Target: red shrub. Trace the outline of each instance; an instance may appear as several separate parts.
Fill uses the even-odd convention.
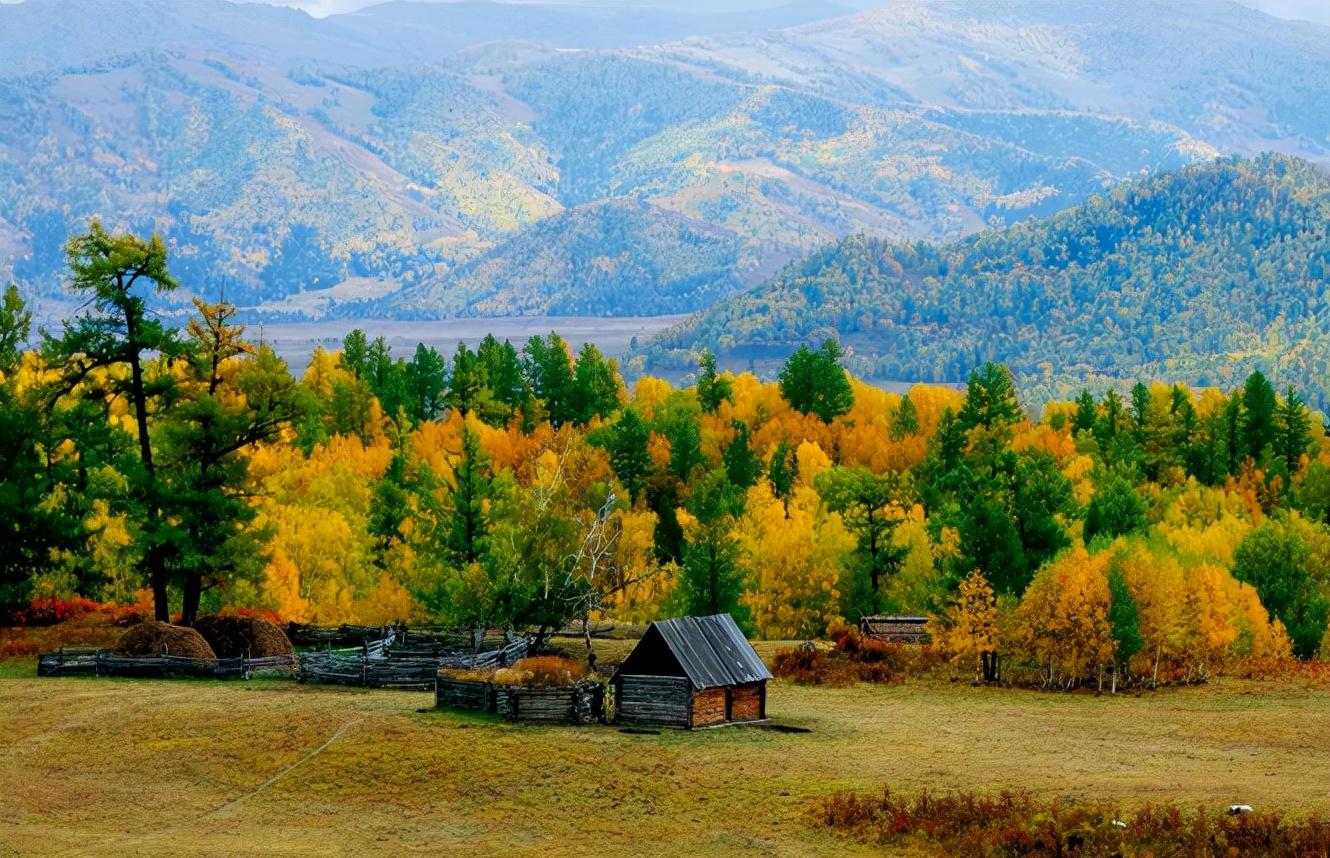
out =
[[[8,624],[16,626],[46,626],[53,625],[83,616],[89,613],[104,610],[105,606],[90,599],[79,597],[65,599],[52,598],[34,598],[28,607],[11,613]]]
[[[822,652],[811,646],[800,646],[791,648],[782,648],[775,651],[772,668],[775,677],[791,679],[797,684],[821,685],[825,683],[830,666],[830,659]]]
[[[1106,805],[1064,805],[1060,801],[1039,799],[1032,794],[1003,792],[993,798],[967,793],[936,795],[927,792],[910,799],[885,788],[879,797],[862,797],[853,792],[833,794],[808,808],[812,823],[870,843],[921,842],[946,855],[1041,856],[1169,855],[1205,858],[1216,855],[1255,855],[1276,858],[1327,854],[1330,850],[1330,823],[1316,816],[1287,820],[1278,811],[1236,814],[1183,811],[1172,805],[1145,808],[1131,816],[1122,816]]]

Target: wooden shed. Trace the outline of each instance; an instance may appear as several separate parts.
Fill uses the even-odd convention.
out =
[[[910,644],[927,644],[932,641],[926,627],[929,618],[923,616],[880,615],[878,616],[865,616],[861,622],[861,631],[869,637],[890,642]]]
[[[693,728],[766,719],[766,684],[771,674],[728,613],[704,617],[688,617],[653,623],[612,678],[617,704],[617,721]]]

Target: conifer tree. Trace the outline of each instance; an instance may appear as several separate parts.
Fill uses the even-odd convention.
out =
[[[723,462],[729,481],[738,488],[745,490],[756,484],[762,472],[762,463],[750,443],[751,433],[746,423],[742,421],[734,421],[735,436],[723,453]]]
[[[791,407],[803,414],[813,414],[828,424],[836,417],[848,412],[853,405],[853,390],[846,374],[839,362],[842,350],[834,340],[827,339],[816,352],[803,345],[787,360],[779,376],[781,393]]]
[[[718,375],[716,357],[708,350],[703,350],[698,360],[699,372],[695,388],[699,403],[705,413],[714,414],[723,401],[733,401],[732,383],[729,379]]]
[[[623,410],[618,420],[608,429],[605,445],[609,453],[611,466],[623,487],[629,491],[631,504],[635,505],[645,489],[651,472],[652,462],[648,449],[649,437],[648,427],[634,408],[630,407]]]

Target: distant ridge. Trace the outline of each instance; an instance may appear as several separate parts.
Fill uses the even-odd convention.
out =
[[[734,359],[773,354],[828,336],[838,337],[849,350],[851,366],[868,376],[887,379],[957,382],[983,360],[1003,361],[1038,395],[1059,394],[1079,386],[1165,378],[1201,385],[1231,386],[1257,367],[1282,384],[1292,383],[1317,393],[1319,408],[1330,404],[1330,176],[1324,168],[1289,156],[1269,155],[1254,160],[1226,159],[1126,184],[1048,219],[983,233],[948,245],[897,244],[856,235],[788,266],[767,284],[717,305],[661,338],[652,348],[657,365],[684,364],[702,346]]]

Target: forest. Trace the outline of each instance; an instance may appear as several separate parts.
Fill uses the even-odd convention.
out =
[[[543,636],[571,624],[729,611],[754,636],[779,640],[813,639],[877,611],[927,613],[939,650],[963,664],[989,664],[992,653],[1044,685],[1069,687],[1109,673],[1124,683],[1197,681],[1224,670],[1256,672],[1330,654],[1330,452],[1323,421],[1296,388],[1278,389],[1258,370],[1230,390],[1143,379],[1122,396],[1114,389],[1047,403],[1036,417],[1024,409],[1011,371],[991,361],[971,371],[965,391],[920,384],[898,396],[850,376],[835,341],[796,350],[773,381],[718,371],[714,356],[703,351],[687,388],[648,375],[628,390],[614,361],[589,344],[576,353],[554,332],[516,347],[491,337],[446,357],[421,345],[408,359],[354,330],[336,352],[318,349],[302,379],[234,322],[233,307],[195,301],[195,315],[179,330],[151,311],[150,297],[177,289],[161,239],[107,233],[97,222],[67,246],[73,288],[87,300],[83,314],[36,339],[20,292],[10,286],[0,310],[0,604],[16,620],[48,599],[145,604],[159,618],[190,624],[201,612],[252,608],[307,623],[434,621],[470,627],[530,629]]]
[[[849,368],[869,379],[963,382],[972,368],[990,360],[1009,366],[1029,403],[1074,395],[1082,385],[1128,387],[1135,378],[1161,378],[1202,387],[1234,387],[1256,368],[1298,385],[1316,408],[1327,407],[1324,379],[1330,366],[1322,284],[1330,271],[1330,180],[1320,166],[1295,158],[1267,154],[1255,159],[1226,158],[1126,183],[1046,219],[1034,219],[943,245],[851,236],[783,269],[769,284],[721,302],[656,343],[652,362],[661,367],[688,363],[700,347],[741,359],[756,350],[812,344],[834,333],[847,350]]]

